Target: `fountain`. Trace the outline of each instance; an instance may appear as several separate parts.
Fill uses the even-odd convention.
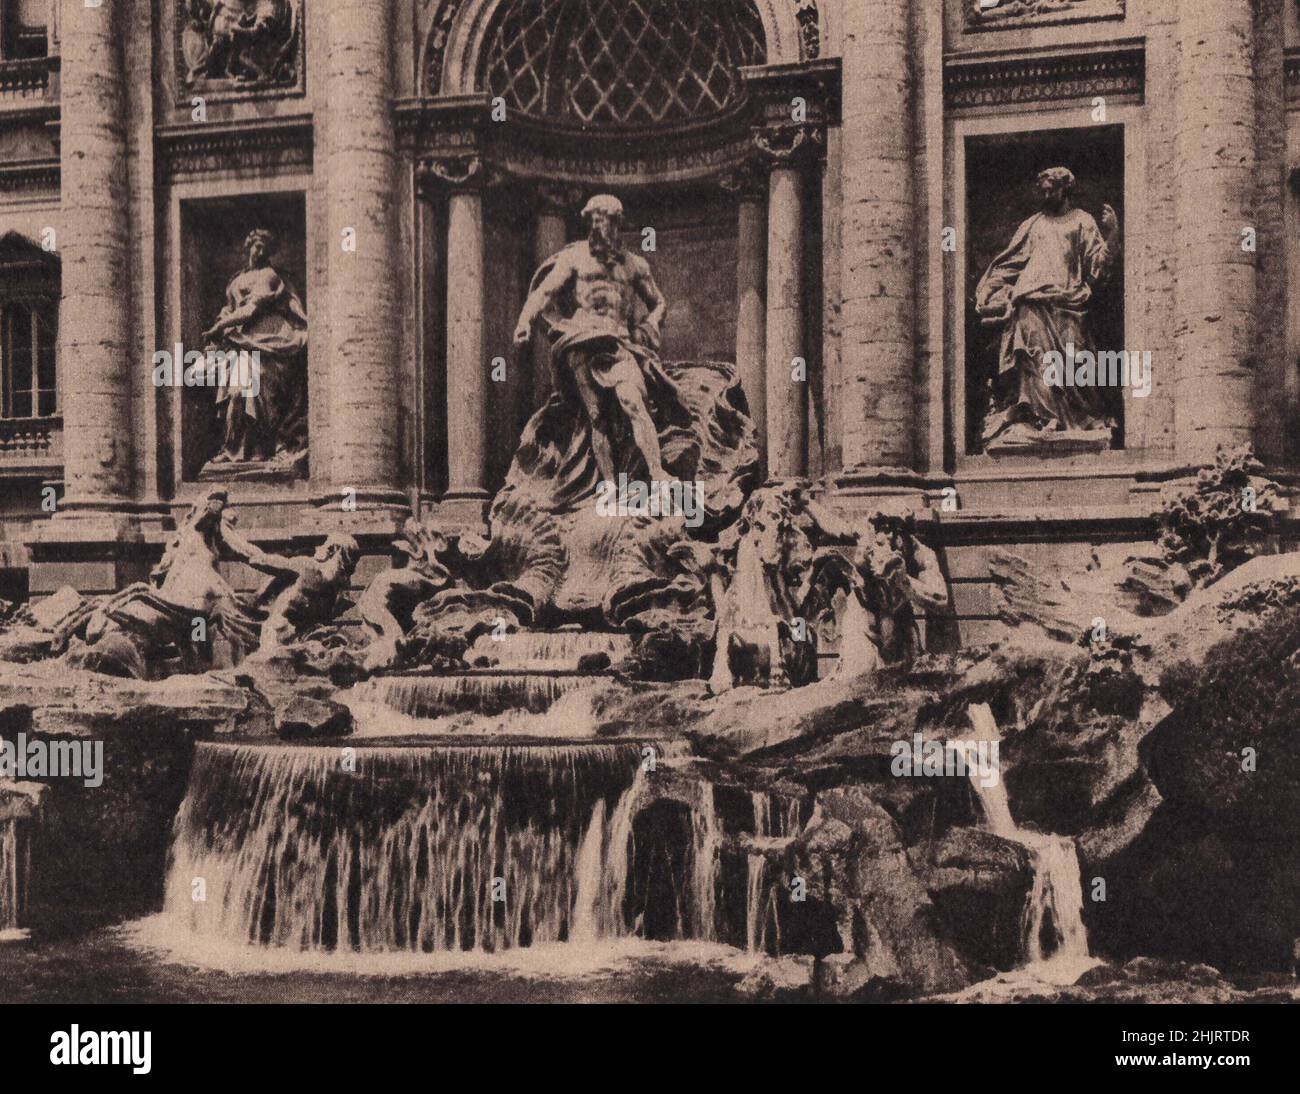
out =
[[[1022,951],[1027,970],[1038,978],[1058,983],[1073,983],[1080,975],[1099,962],[1090,955],[1086,927],[1083,921],[1083,900],[1080,867],[1074,839],[1018,827],[1013,818],[1003,779],[988,780],[977,777],[977,764],[969,763],[970,781],[981,803],[990,830],[1029,849],[1034,880],[1022,917]],[[980,741],[1000,742],[1000,730],[987,703],[972,706],[968,714]]]

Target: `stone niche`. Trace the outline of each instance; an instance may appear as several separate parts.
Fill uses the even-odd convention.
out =
[[[1125,237],[1124,127],[1120,124],[1076,129],[970,136],[966,138],[966,278],[960,289],[959,311],[965,328],[965,363],[964,452],[974,455],[983,452],[982,430],[990,405],[990,382],[997,372],[1002,329],[983,326],[975,309],[976,287],[990,264],[1010,243],[1020,225],[1040,209],[1034,185],[1039,172],[1052,167],[1065,167],[1074,173],[1078,185],[1071,203],[1101,221],[1103,205],[1109,204],[1119,217],[1121,248]],[[1106,280],[1096,289],[1087,311],[1087,322],[1098,351],[1131,349],[1125,343],[1124,288],[1126,249],[1122,249]],[[1124,391],[1118,387],[1105,390],[1106,408],[1118,424],[1110,447],[1124,447]]]
[[[305,196],[299,192],[187,201],[181,205],[180,310],[178,332],[184,351],[203,351],[212,341],[203,337],[228,306],[228,288],[249,262],[245,243],[257,229],[271,234],[268,263],[296,298],[309,326],[311,303],[307,295],[307,276]],[[283,369],[277,381],[297,385],[302,397],[291,413],[300,421],[301,450],[295,458],[278,457],[214,462],[226,442],[226,430],[216,388],[205,386],[179,386],[180,443],[179,462],[183,481],[239,481],[288,482],[308,478],[307,398],[309,351],[303,350],[287,375]],[[262,365],[261,387],[268,389],[272,363]],[[272,401],[273,412],[286,401],[278,396]],[[302,328],[304,319],[290,317],[288,322]]]
[[[699,185],[617,191],[625,204],[624,246],[647,259],[669,304],[664,328],[662,354],[665,361],[734,360],[736,340],[736,286],[737,236],[734,200],[719,187]],[[533,256],[533,196],[526,181],[488,193],[485,209],[486,295],[484,303],[485,341],[489,362],[501,356],[506,362],[505,379],[489,386],[489,487],[495,491],[504,481],[524,427],[551,390],[545,355],[513,349],[510,338],[540,256]],[[445,351],[435,335],[431,345],[430,387],[437,393],[428,405],[432,435],[445,429],[445,383],[440,372]],[[578,211],[589,196],[609,188],[603,183],[572,187],[573,198],[566,216],[566,234],[570,243],[581,238],[582,224]],[[437,483],[437,450],[426,453]],[[643,249],[647,229],[653,229],[654,250]],[[443,283],[433,293],[446,292]]]

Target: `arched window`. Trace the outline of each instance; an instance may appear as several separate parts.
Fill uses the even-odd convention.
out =
[[[504,99],[510,109],[528,116],[593,127],[635,127],[679,123],[723,112],[738,99],[742,89],[739,67],[765,63],[766,49],[761,18],[748,0],[513,0],[499,10],[487,40],[479,86]]]

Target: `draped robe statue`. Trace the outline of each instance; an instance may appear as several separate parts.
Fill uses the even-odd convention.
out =
[[[290,466],[305,456],[307,445],[307,372],[308,318],[300,299],[284,277],[269,264],[274,240],[269,232],[258,229],[245,240],[246,266],[228,283],[225,307],[204,336],[209,350],[256,360],[255,374],[251,376],[243,369],[231,369],[224,384],[217,389],[217,403],[223,426],[222,446],[210,465],[273,461]]]
[[[1105,206],[1100,230],[1092,215],[1070,205],[1076,179],[1066,168],[1052,168],[1039,174],[1037,186],[1044,208],[1021,224],[1007,247],[993,261],[976,288],[976,308],[984,325],[1003,327],[992,408],[984,423],[984,448],[1051,441],[1054,434],[1090,435],[1100,448],[1108,443],[1117,422],[1106,406],[1105,388],[1064,386],[1046,381],[1044,355],[1052,351],[1066,358],[1070,349],[1096,351],[1086,319],[1095,287],[1105,279],[1119,251],[1118,223],[1111,206]]]

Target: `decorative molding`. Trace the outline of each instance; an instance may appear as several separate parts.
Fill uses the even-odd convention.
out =
[[[825,149],[825,137],[823,129],[817,126],[788,124],[790,125],[757,127],[753,133],[753,142],[762,162],[770,168],[803,166],[822,159]]]
[[[0,107],[12,101],[44,100],[49,93],[51,69],[58,65],[58,58],[42,57],[30,59],[0,61]]]
[[[648,132],[632,143],[619,133],[558,130],[548,123],[519,119],[497,122],[490,121],[490,99],[485,95],[433,97],[400,101],[395,107],[399,146],[405,155],[417,161],[425,157],[444,159],[478,154],[497,175],[560,184],[615,187],[656,182],[715,178],[752,155],[752,129],[755,119],[751,104],[742,104],[738,111],[693,125]]]
[[[410,98],[397,101],[394,106],[396,135],[399,149],[412,155],[433,154],[451,154],[477,151],[480,145],[479,133],[486,130],[490,121],[490,97],[485,95]]]
[[[1141,44],[1126,45],[1108,50],[1035,56],[1010,56],[993,59],[948,59],[944,72],[944,105],[948,110],[1015,105],[1091,98],[1099,95],[1135,97],[1140,103],[1144,94],[1145,74],[1145,53]]]
[[[963,0],[963,30],[967,33],[1112,19],[1123,19],[1125,15],[1125,0]]]
[[[789,124],[792,120],[791,110],[794,99],[802,99],[806,105],[807,115],[798,124],[805,122],[817,125],[836,124],[840,121],[842,75],[840,58],[832,58],[803,63],[749,67],[742,70],[748,95],[767,124]]]
[[[720,177],[718,181],[722,189],[742,200],[762,199],[766,196],[768,188],[768,172],[759,155],[754,155]]]
[[[211,122],[159,127],[156,132],[159,146],[159,160],[166,178],[198,176],[220,171],[251,170],[266,173],[306,172],[313,168],[313,131],[311,117],[296,116],[239,123],[221,123]]]
[[[264,18],[261,14],[245,16],[256,21],[248,27],[241,26],[226,41],[223,55],[213,55],[214,23],[211,18],[202,23],[191,17],[192,0],[176,0],[174,19],[174,58],[178,105],[188,105],[193,97],[200,96],[208,103],[292,97],[306,94],[306,55],[304,29],[304,0],[281,0],[269,6],[272,14]],[[209,58],[236,74],[220,78],[192,74],[194,67]],[[219,41],[216,50],[224,48]]]
[[[814,60],[820,58],[822,49],[822,36],[821,19],[816,0],[789,0],[795,6],[795,17],[800,33],[801,58],[806,61]]]
[[[426,94],[437,95],[441,90],[447,50],[456,16],[466,0],[441,0],[430,25],[424,57],[423,90]]]
[[[4,162],[0,162],[0,200],[11,202],[16,200],[25,201],[58,200],[60,193],[60,165],[58,159],[41,159]]]
[[[484,188],[496,181],[491,172],[486,169],[482,157],[477,152],[460,155],[439,157],[433,156],[423,158],[416,164],[416,180],[417,192],[426,201],[440,192],[459,192]]]
[[[0,419],[0,466],[13,463],[30,464],[60,464],[63,454],[63,422],[60,416],[38,418]]]

